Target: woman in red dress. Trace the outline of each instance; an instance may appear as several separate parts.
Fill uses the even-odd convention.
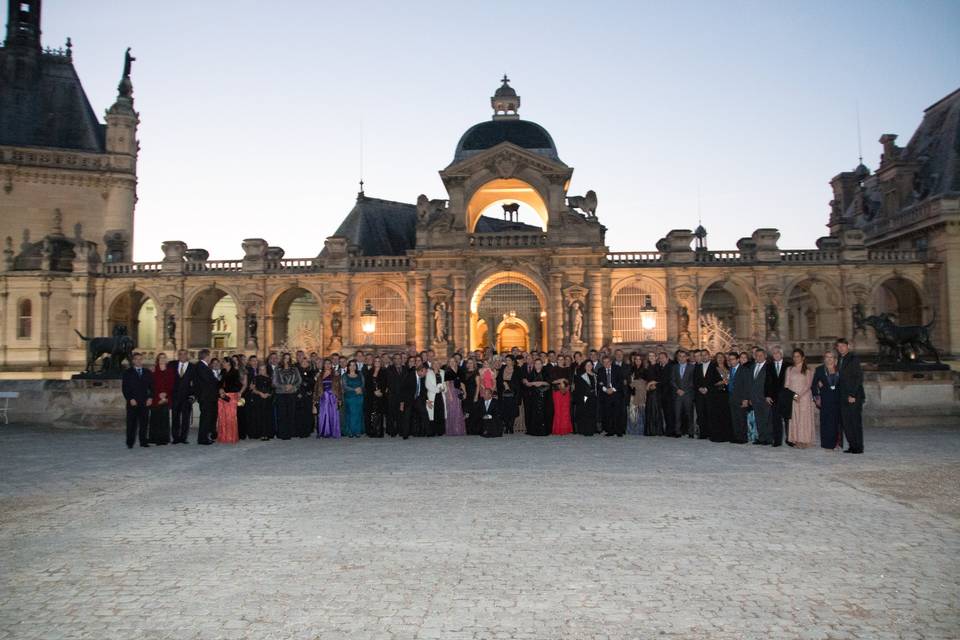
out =
[[[572,369],[566,356],[560,356],[557,366],[553,367],[551,374],[553,409],[552,435],[566,435],[574,433],[571,417],[571,400],[570,383],[572,375]]]
[[[175,379],[175,368],[167,365],[167,357],[165,353],[160,353],[156,356],[155,365],[153,370],[154,400],[150,409],[150,417],[148,441],[152,444],[163,445],[169,444],[171,440],[171,432],[170,407]]]
[[[240,398],[243,382],[240,372],[231,358],[223,359],[219,394],[220,396],[217,418],[217,443],[237,443],[239,439],[237,416],[237,404]]]

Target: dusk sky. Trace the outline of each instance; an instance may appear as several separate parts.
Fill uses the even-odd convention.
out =
[[[161,260],[160,242],[178,238],[219,258],[241,258],[241,239],[261,236],[293,257],[314,257],[354,204],[362,166],[368,196],[414,203],[419,193],[446,198],[438,171],[450,163],[458,138],[471,125],[490,118],[489,98],[505,72],[522,98],[521,117],[541,124],[552,134],[562,160],[575,169],[570,194],[596,190],[610,250],[649,250],[670,228],[695,228],[699,199],[710,248],[727,249],[759,227],[779,227],[781,249],[810,247],[826,230],[830,177],[857,164],[857,108],[859,104],[864,163],[876,169],[882,133],[897,133],[905,146],[927,107],[960,86],[960,2],[671,3],[539,2],[370,2],[220,1],[108,2],[49,0],[43,4],[43,44],[58,47],[72,37],[75,65],[95,111],[100,115],[114,100],[126,46],[132,47],[134,96],[142,121],[135,259]]]

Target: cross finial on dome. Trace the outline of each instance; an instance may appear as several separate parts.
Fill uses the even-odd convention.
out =
[[[518,111],[520,104],[520,99],[515,90],[509,85],[510,79],[505,73],[501,79],[502,85],[495,92],[491,99],[491,105],[494,111],[493,119],[497,120],[504,119],[519,119]]]

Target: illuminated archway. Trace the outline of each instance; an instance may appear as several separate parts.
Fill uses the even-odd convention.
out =
[[[499,346],[502,329],[513,331],[519,322],[526,331],[526,342],[530,348],[547,350],[547,328],[546,299],[540,284],[531,277],[520,272],[511,271],[492,274],[485,278],[475,287],[470,304],[470,347],[476,349],[485,346]],[[488,335],[491,330],[496,330],[496,335]]]
[[[497,349],[498,353],[505,353],[510,351],[513,347],[517,347],[522,351],[528,351],[530,348],[530,332],[528,324],[523,320],[514,316],[506,315],[497,328]]]
[[[483,211],[492,205],[516,202],[524,204],[532,208],[542,222],[542,227],[546,231],[549,215],[545,201],[538,191],[528,183],[517,179],[496,179],[488,182],[479,187],[472,195],[467,206],[467,230],[472,234]]]
[[[148,293],[138,290],[130,290],[122,293],[116,297],[110,305],[107,318],[108,323],[107,330],[111,336],[118,325],[126,327],[127,335],[132,337],[136,348],[142,350],[153,350],[159,347],[157,336],[159,313],[155,301]]]

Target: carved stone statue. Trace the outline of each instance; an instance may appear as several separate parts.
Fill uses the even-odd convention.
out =
[[[893,314],[887,313],[882,313],[878,315],[871,315],[863,320],[863,325],[873,328],[876,334],[880,360],[893,360],[900,363],[908,363],[918,361],[924,353],[933,355],[937,363],[940,363],[939,353],[932,343],[930,336],[930,329],[934,323],[933,319],[927,325],[911,325],[899,326],[892,320]]]
[[[248,315],[246,326],[248,339],[256,340],[258,327],[258,321],[255,314],[251,314]]]
[[[130,75],[131,71],[132,62],[137,59],[131,55],[131,49],[129,46],[126,50],[124,63],[123,74],[125,77]]]
[[[105,354],[110,356],[106,360],[103,371],[105,373],[110,372],[119,373],[123,359],[132,364],[132,358],[135,345],[133,339],[127,333],[126,326],[118,323],[114,328],[112,337],[90,337],[84,336],[74,328],[75,333],[86,343],[87,358],[86,373],[91,374],[95,373],[95,364],[98,358]]]
[[[596,218],[597,198],[595,191],[589,189],[584,196],[567,196],[567,202],[569,209],[579,209],[589,218]]]
[[[680,304],[677,309],[679,334],[680,336],[689,335],[689,325],[690,321],[689,312],[686,305]]]
[[[420,194],[417,199],[416,207],[418,222],[426,222],[433,214],[445,211],[447,201],[442,199],[430,199],[424,194]]]
[[[779,314],[776,305],[771,303],[766,306],[766,326],[767,336],[771,338],[776,338],[778,335],[779,319]]]
[[[583,326],[584,315],[582,305],[579,301],[575,301],[571,306],[571,342],[582,342]]]
[[[168,316],[165,328],[166,330],[167,339],[170,343],[174,343],[175,339],[177,326],[176,322],[175,315],[171,313]]]
[[[331,315],[330,328],[331,326],[331,338],[337,340],[342,339],[342,314],[339,310],[333,312]]]
[[[436,342],[446,342],[448,338],[447,333],[447,308],[445,302],[438,302],[434,307],[434,332]]]
[[[855,335],[859,333],[866,336],[866,331],[864,305],[861,303],[857,303],[853,305],[852,312],[852,316],[853,334]]]

